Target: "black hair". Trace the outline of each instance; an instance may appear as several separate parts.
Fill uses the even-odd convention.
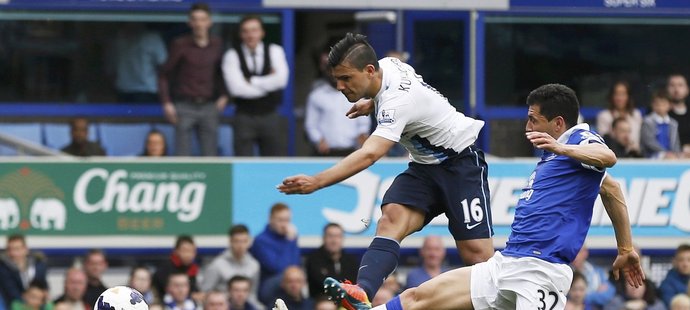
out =
[[[379,70],[378,59],[374,50],[366,39],[366,36],[359,34],[347,33],[345,37],[339,41],[332,47],[328,56],[328,63],[329,67],[334,68],[337,66],[346,62],[358,70],[363,70],[368,65],[373,65],[376,70]]]
[[[190,6],[190,10],[189,8],[188,13],[190,16],[193,12],[198,10],[203,11],[210,15],[212,13],[208,4],[203,2],[196,2]]]
[[[614,129],[618,126],[619,123],[624,122],[628,122],[627,118],[623,117],[619,117],[613,120],[611,128]]]
[[[328,229],[332,227],[335,227],[341,230],[342,231],[343,229],[341,225],[336,223],[331,223],[333,222],[326,224],[323,229],[323,234],[325,234]]]
[[[234,225],[229,229],[228,234],[229,236],[233,236],[236,234],[242,233],[249,234],[249,230],[247,226],[243,224],[238,224]]]
[[[183,243],[187,243],[192,245],[196,245],[195,244],[192,237],[189,235],[179,235],[176,240],[175,245],[175,249],[178,249]]]
[[[568,128],[577,124],[577,120],[579,116],[579,103],[575,92],[567,86],[559,84],[546,84],[535,89],[527,96],[527,106],[537,105],[540,106],[540,114],[544,115],[549,121],[558,116],[562,116]]]
[[[227,288],[230,289],[235,282],[239,282],[244,281],[249,283],[251,288],[252,284],[253,286],[252,280],[248,277],[240,275],[236,275],[234,276],[228,280],[227,284]]]
[[[28,285],[29,289],[30,287],[34,287],[45,291],[49,289],[49,286],[46,280],[38,279],[33,279]]]
[[[659,88],[653,92],[651,97],[651,101],[653,101],[657,99],[670,100],[669,94],[665,88]]]
[[[255,14],[250,14],[242,17],[238,25],[238,29],[242,30],[241,29],[244,24],[249,21],[254,20],[258,21],[262,29],[264,29],[264,24],[260,16]]]

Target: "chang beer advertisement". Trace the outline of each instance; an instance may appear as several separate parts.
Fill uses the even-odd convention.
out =
[[[55,162],[51,163],[0,163],[0,234],[21,233],[29,235],[137,235],[224,234],[231,222],[230,164],[196,163],[69,163]]]

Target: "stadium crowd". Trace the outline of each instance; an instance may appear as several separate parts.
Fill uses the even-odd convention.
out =
[[[228,231],[228,248],[201,266],[193,236],[179,235],[169,256],[159,264],[131,266],[128,283],[104,283],[103,276],[108,267],[107,252],[93,248],[65,269],[62,295],[52,301],[49,296],[58,295],[47,286],[48,257],[31,251],[24,236],[16,234],[7,236],[6,248],[0,257],[0,310],[91,310],[100,293],[113,285],[128,285],[140,291],[151,309],[182,310],[209,309],[269,309],[276,298],[284,299],[290,309],[336,309],[335,305],[323,296],[322,283],[327,275],[343,281],[356,278],[360,258],[343,250],[345,231],[336,223],[323,227],[323,245],[317,249],[305,252],[298,247],[298,231],[291,221],[291,211],[287,205],[279,203],[272,206],[266,228],[260,232],[252,232],[243,224],[233,224]],[[234,155],[286,156],[287,150],[286,123],[277,111],[288,78],[289,70],[282,47],[262,41],[265,35],[261,18],[253,15],[244,16],[239,24],[240,43],[234,48],[223,52],[221,39],[210,34],[211,12],[207,5],[195,4],[188,13],[191,34],[176,38],[167,51],[157,33],[138,28],[126,28],[117,36],[115,72],[119,100],[130,102],[158,100],[167,121],[176,128],[172,138],[153,128],[145,137],[126,137],[145,141],[141,156],[155,157],[172,155],[187,156],[194,154],[192,136],[197,136],[200,155],[217,156],[218,118],[230,102],[237,106],[233,127]],[[685,76],[673,73],[668,76],[665,86],[653,92],[648,101],[636,106],[630,84],[623,80],[612,83],[607,97],[609,105],[596,116],[596,129],[619,158],[690,159],[690,113],[686,103],[690,93]],[[584,247],[572,265],[574,275],[566,309],[653,309],[690,310],[690,244],[677,247],[670,269],[659,284],[647,279],[643,287],[635,288],[622,281],[614,281],[607,270],[588,261],[588,249]],[[360,147],[371,130],[371,119],[361,118],[356,122],[345,122],[350,103],[336,90],[324,64],[327,47],[318,55],[321,77],[314,82],[307,100],[305,130],[315,156],[343,156]],[[439,236],[426,237],[419,254],[419,266],[390,275],[371,302],[374,306],[451,268],[444,263],[446,251]],[[89,119],[78,117],[70,121],[71,141],[60,150],[75,156],[106,156],[110,151],[89,137]]]
[[[283,299],[290,309],[318,310],[337,309],[323,294],[323,280],[329,276],[342,280],[354,279],[360,259],[344,250],[344,231],[338,224],[328,223],[323,229],[323,244],[315,250],[302,252],[297,243],[298,233],[291,219],[291,210],[286,204],[277,203],[271,208],[266,228],[253,237],[246,225],[236,224],[229,227],[227,248],[201,266],[193,236],[179,235],[168,258],[154,264],[131,266],[128,283],[104,283],[103,275],[109,267],[107,253],[99,249],[91,249],[82,257],[74,257],[74,263],[65,268],[62,294],[52,301],[49,297],[60,293],[50,290],[47,279],[49,257],[30,249],[23,235],[14,234],[7,237],[7,245],[0,259],[0,309],[23,310],[46,310],[57,309],[90,310],[101,292],[114,285],[127,285],[140,291],[151,309],[180,310],[213,309],[270,309],[276,297]],[[690,243],[678,246],[672,261],[672,267],[659,284],[647,279],[644,286],[636,288],[628,284],[622,279],[615,281],[608,271],[588,260],[589,254],[587,247],[583,247],[572,265],[574,275],[566,309],[600,309],[611,310],[634,309],[690,310]],[[437,236],[427,236],[419,252],[420,264],[409,268],[400,268],[387,279],[372,301],[374,306],[385,302],[406,288],[416,286],[453,267],[446,264],[444,242]]]

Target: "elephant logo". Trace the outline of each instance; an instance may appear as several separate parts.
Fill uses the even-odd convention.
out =
[[[0,230],[7,230],[15,228],[18,226],[20,218],[20,211],[16,201],[10,198],[0,198]]]
[[[34,228],[44,230],[50,230],[51,228],[55,230],[65,230],[66,214],[66,209],[63,203],[59,200],[52,198],[36,198],[31,207],[30,217],[31,225]]]

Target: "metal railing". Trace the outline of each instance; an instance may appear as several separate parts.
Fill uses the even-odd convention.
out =
[[[42,156],[58,156],[63,157],[70,156],[60,151],[52,149],[33,142],[29,141],[6,134],[0,133],[0,145],[6,146],[17,150],[17,155]]]

